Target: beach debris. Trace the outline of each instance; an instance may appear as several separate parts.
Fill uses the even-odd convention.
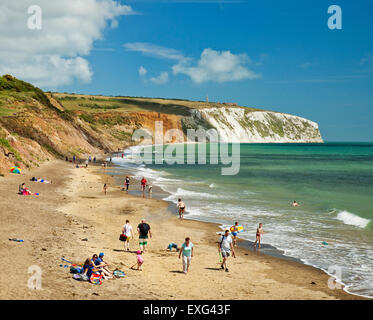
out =
[[[43,251],[47,251],[47,249],[45,248],[40,249]]]
[[[82,241],[88,241],[88,239],[86,238],[82,239],[80,240]]]
[[[325,241],[322,241],[323,246],[324,245],[328,245],[329,244]]]
[[[21,239],[11,238],[13,239],[9,239],[9,241],[22,242],[23,242],[25,241]]]
[[[62,257],[61,256],[61,260],[69,263],[71,264],[73,263],[69,261]]]
[[[316,285],[316,284],[313,280],[311,283],[312,285]]]

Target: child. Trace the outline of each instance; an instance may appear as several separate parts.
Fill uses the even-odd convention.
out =
[[[256,240],[254,244],[253,245],[255,248],[257,243],[258,243],[258,248],[262,247],[261,246],[260,241],[261,243],[260,237],[261,239],[261,234],[265,234],[264,233],[262,229],[263,224],[261,223],[259,223],[259,227],[257,228],[256,235]]]
[[[152,193],[152,184],[149,184],[147,185],[148,189],[148,193],[149,199],[151,197]]]
[[[170,243],[167,248],[166,250],[171,251],[172,251],[172,250],[174,247],[177,252],[179,251],[178,245],[177,247],[177,244],[173,243]]]
[[[139,250],[136,251],[137,257],[137,261],[131,268],[132,270],[137,263],[137,270],[142,271],[141,267],[144,261],[142,255],[141,257],[142,252]]]

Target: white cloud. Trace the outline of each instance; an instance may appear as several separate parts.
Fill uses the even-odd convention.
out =
[[[170,48],[168,48],[148,43],[142,42],[137,42],[133,43],[127,43],[122,46],[129,51],[131,51],[140,52],[147,55],[154,56],[160,58],[172,60],[183,61],[187,59],[180,51]]]
[[[19,0],[15,1],[0,1],[0,42],[1,46],[0,57],[0,74],[8,73],[39,86],[46,88],[53,88],[71,83],[75,80],[86,82],[91,80],[92,74],[88,61],[84,57],[91,52],[94,40],[103,39],[103,30],[108,27],[116,27],[118,16],[134,14],[132,8],[112,0],[67,0],[61,1],[39,0]],[[42,30],[28,30],[27,23],[29,16],[27,10],[29,5],[38,4],[42,10]]]
[[[209,81],[221,82],[236,81],[259,78],[260,75],[248,69],[246,65],[250,64],[250,58],[245,54],[233,54],[229,51],[216,51],[208,48],[203,50],[199,61],[193,66],[182,61],[172,67],[174,74],[183,74],[187,75],[196,83],[201,83]]]
[[[138,71],[140,76],[145,76],[147,74],[147,70],[142,66],[141,65]]]
[[[154,77],[150,78],[150,81],[156,84],[164,84],[168,82],[169,78],[168,72],[161,72],[159,76],[158,77]]]
[[[184,55],[183,53],[177,50],[143,42],[137,42],[135,43],[127,43],[122,46],[130,51],[140,52],[144,54],[158,58],[176,61],[178,62],[172,67],[173,74],[184,74],[188,76],[196,83],[201,83],[209,81],[221,82],[234,81],[238,81],[246,79],[253,79],[258,78],[261,76],[248,68],[251,63],[249,57],[245,54],[234,54],[229,51],[218,51],[208,48],[203,50],[199,60],[193,63],[193,59]]]

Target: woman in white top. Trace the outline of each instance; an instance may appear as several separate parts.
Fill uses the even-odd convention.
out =
[[[129,222],[129,220],[126,220],[126,224],[124,225],[122,233],[126,236],[126,239],[124,243],[124,249],[128,251],[129,251],[129,242],[131,237],[133,237],[133,229]]]

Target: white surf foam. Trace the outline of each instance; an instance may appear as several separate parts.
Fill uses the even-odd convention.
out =
[[[342,211],[338,213],[337,218],[339,220],[343,222],[344,224],[356,226],[361,228],[365,228],[370,222],[371,220],[360,217],[354,214],[347,211]]]

